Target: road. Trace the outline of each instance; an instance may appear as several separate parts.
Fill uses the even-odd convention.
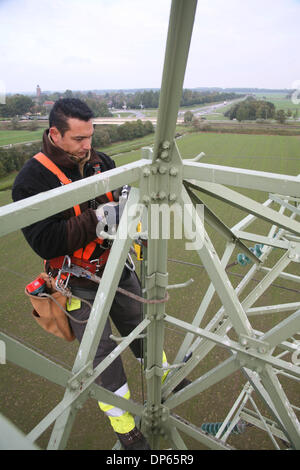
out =
[[[94,124],[115,124],[120,125],[126,122],[136,121],[138,118],[142,121],[151,121],[155,126],[157,119],[156,117],[148,117],[140,110],[133,110],[114,110],[114,114],[118,114],[120,117],[109,118],[96,118],[93,120]],[[187,108],[179,111],[177,123],[179,124],[184,122],[184,114],[189,110],[197,117],[206,115],[214,113],[215,111],[233,104],[241,100],[240,98],[235,100],[229,101],[210,105],[197,108]],[[121,117],[123,113],[131,113],[135,116],[131,117]],[[241,99],[245,99],[244,97]]]

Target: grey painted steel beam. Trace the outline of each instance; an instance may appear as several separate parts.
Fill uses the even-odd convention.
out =
[[[93,374],[84,375],[85,380],[82,378],[81,384],[76,388],[71,386],[66,392],[64,397],[60,403],[27,435],[28,439],[33,442],[56,420],[66,411],[71,411],[70,406],[77,403],[76,401],[81,399],[81,395],[90,388],[93,394],[97,394],[98,398],[102,395],[104,396],[104,400],[108,398],[110,403],[115,406],[118,406],[135,414],[139,414],[141,412],[141,408],[130,401],[112,394],[104,392],[101,387],[95,388],[94,381],[113,361],[117,357],[125,350],[128,346],[145,328],[150,323],[146,319],[129,335],[129,337],[116,347],[112,353],[103,360],[94,370]],[[66,421],[64,417],[62,421]]]
[[[294,448],[300,450],[300,429],[299,422],[276,375],[273,370],[270,366],[266,364],[264,368],[263,372],[261,376],[261,380],[265,388],[269,394],[276,408],[276,410],[283,424],[283,431],[289,438]]]
[[[136,162],[75,182],[62,187],[56,188],[5,206],[0,207],[0,236],[2,236],[24,227],[69,208],[124,185],[133,183],[139,179],[141,169],[150,164],[148,160],[140,160]]]
[[[71,372],[60,365],[52,361],[7,335],[0,331],[0,340],[4,341],[6,348],[6,360],[14,363],[15,364],[52,382],[65,387],[72,374]]]
[[[195,232],[199,234],[199,240],[202,236],[202,244],[201,248],[195,250],[201,258],[207,272],[215,287],[215,289],[221,300],[227,313],[231,320],[234,327],[239,335],[242,333],[251,336],[252,334],[252,328],[242,307],[234,289],[228,278],[227,274],[221,264],[217,254],[207,234],[203,227],[203,234],[199,233],[199,226],[200,228],[202,223],[199,217],[195,213],[195,220],[196,230]],[[184,188],[182,190],[182,202],[185,211],[189,211],[189,205],[192,204]],[[189,234],[191,240],[193,234]]]
[[[219,184],[211,183],[202,181],[195,183],[188,182],[193,188],[202,191],[235,207],[253,214],[257,217],[271,223],[276,223],[276,225],[297,234],[300,234],[300,223],[295,221],[290,218],[279,213],[267,207],[262,207],[262,205],[250,198]],[[299,179],[297,183],[300,187]]]
[[[234,450],[234,447],[230,446],[227,444],[223,443],[207,433],[203,432],[202,430],[191,423],[184,420],[178,416],[174,415],[169,417],[170,425],[174,426],[178,430],[183,432],[189,436],[200,442],[204,445],[213,450]]]
[[[195,163],[184,160],[183,163],[183,175],[184,179],[203,181],[225,185],[258,190],[270,193],[277,193],[279,188],[282,195],[300,197],[300,192],[299,177],[294,177],[294,176],[263,172],[245,169],[229,167],[218,165],[199,163]]]
[[[263,352],[258,352],[259,348],[265,344],[256,338],[252,338],[252,343],[250,337],[248,338],[249,342],[244,344],[243,345],[235,341],[231,340],[227,337],[223,337],[199,327],[194,327],[186,322],[172,317],[166,314],[165,321],[185,331],[189,331],[214,343],[229,350],[229,351],[238,353],[242,360],[247,359],[255,365],[265,363],[271,365],[277,369],[286,371],[298,378],[300,374],[300,367],[287,362],[272,356],[273,355]]]
[[[167,40],[162,80],[155,138],[153,153],[153,160],[157,159],[162,143],[168,141],[172,146],[175,134],[178,112],[182,95],[182,90],[192,33],[197,4],[197,0],[190,0],[187,2],[184,0],[172,0]]]

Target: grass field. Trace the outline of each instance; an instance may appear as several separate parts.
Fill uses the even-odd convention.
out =
[[[19,143],[29,142],[39,140],[41,140],[43,133],[44,129],[39,129],[35,131],[19,130],[0,130],[0,146]]]
[[[67,343],[47,334],[31,318],[31,308],[24,294],[24,286],[35,278],[42,269],[42,260],[35,255],[26,243],[20,231],[1,238],[0,258],[1,288],[2,296],[0,310],[1,329],[29,344],[71,367],[77,351],[77,343]],[[203,150],[206,154],[202,162],[293,175],[300,174],[300,139],[296,137],[267,136],[200,133],[186,135],[176,141],[183,158],[193,158]],[[0,411],[22,430],[28,433],[61,399],[64,393],[61,388],[12,364],[0,365]],[[169,263],[169,284],[182,283],[193,277],[194,283],[188,288],[170,291],[170,300],[167,306],[167,313],[191,323],[210,281],[201,265],[201,261],[195,253],[184,249],[184,241],[170,240],[168,249]],[[222,421],[240,392],[244,381],[242,375],[238,372],[173,411],[200,426],[204,422]],[[109,449],[114,445],[115,439],[107,420],[98,409],[97,403],[89,399],[78,414],[66,449]],[[254,306],[299,301],[299,286],[280,279],[278,287],[271,287]],[[251,428],[244,435],[231,437],[228,442],[240,449],[271,449],[272,444],[264,432]],[[207,196],[203,201],[230,227],[247,215]],[[127,350],[123,356],[133,399],[142,402],[139,366]],[[227,357],[227,353],[220,348],[215,348],[189,376],[195,379]],[[171,364],[183,339],[183,335],[168,328],[166,332],[165,349]],[[254,328],[265,331],[285,316],[270,315],[266,319],[252,317],[251,323]],[[140,150],[113,156],[118,166],[140,158]],[[235,265],[230,271],[229,278],[235,288],[247,269]],[[209,227],[208,233],[219,255],[224,251],[224,241]],[[209,309],[208,316],[204,320],[204,325],[220,306],[220,302],[215,294]],[[265,222],[255,222],[248,230],[265,234],[268,226]],[[240,191],[262,202],[269,196],[264,192]],[[10,191],[1,191],[0,196],[0,206],[11,202]],[[200,444],[183,435],[189,449],[203,449]],[[48,429],[37,442],[42,449],[46,446],[50,433]],[[299,406],[299,393],[294,388],[290,392],[292,402]],[[299,264],[293,263],[286,271],[299,274]],[[268,262],[274,263],[279,253],[278,249]],[[241,297],[245,298],[253,286],[252,282]],[[180,261],[189,262],[195,265],[180,264]],[[284,290],[287,286],[298,292]],[[239,251],[235,251],[232,262]]]
[[[270,94],[258,93],[260,94],[256,94],[257,98],[262,99],[263,95],[264,96],[266,100],[271,102],[275,105],[276,109],[284,109],[286,112],[289,108],[293,112],[298,109],[300,116],[300,104],[296,104],[292,102],[292,99],[286,97],[286,94],[282,93],[278,93]],[[297,98],[299,98],[298,95]]]

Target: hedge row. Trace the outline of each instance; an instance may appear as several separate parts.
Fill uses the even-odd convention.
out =
[[[26,161],[35,154],[39,152],[41,148],[41,143],[37,142],[29,145],[24,144],[20,145],[15,145],[9,148],[0,148],[0,177],[5,176],[14,171],[19,171],[23,166]]]
[[[135,122],[128,122],[120,126],[96,126],[95,132],[93,138],[93,146],[97,148],[109,145],[110,143],[127,140],[132,140],[139,137],[142,137],[155,131],[154,130],[152,123],[148,121],[144,123],[140,120]],[[23,166],[26,161],[41,149],[41,142],[29,144],[17,144],[8,148],[0,147],[0,179],[14,171],[19,171]]]
[[[98,147],[105,147],[112,143],[123,141],[131,140],[142,137],[149,134],[154,132],[154,128],[151,121],[142,122],[140,119],[136,121],[128,122],[118,126],[114,125],[96,125],[93,137],[93,146],[97,148]]]

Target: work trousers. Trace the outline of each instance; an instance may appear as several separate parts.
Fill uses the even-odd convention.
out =
[[[142,304],[139,302],[123,294],[116,292],[109,314],[110,319],[108,318],[105,325],[102,336],[98,345],[93,364],[94,368],[110,354],[117,345],[115,341],[110,338],[111,333],[112,335],[110,320],[111,319],[118,330],[121,336],[128,336],[132,331],[142,320]],[[119,389],[127,380],[120,355],[104,371],[94,382],[113,392]],[[120,280],[119,286],[126,290],[135,294],[141,296],[141,288],[139,280],[136,274],[125,267]],[[88,320],[90,313],[90,308],[85,302],[81,302],[80,308],[69,313],[77,320]],[[81,289],[79,290],[74,288],[72,291],[74,295],[83,298],[91,303],[94,301],[97,291]],[[69,319],[70,324],[76,338],[81,342],[86,325],[86,323],[80,324]],[[142,339],[131,342],[130,347],[136,358],[143,358]]]

